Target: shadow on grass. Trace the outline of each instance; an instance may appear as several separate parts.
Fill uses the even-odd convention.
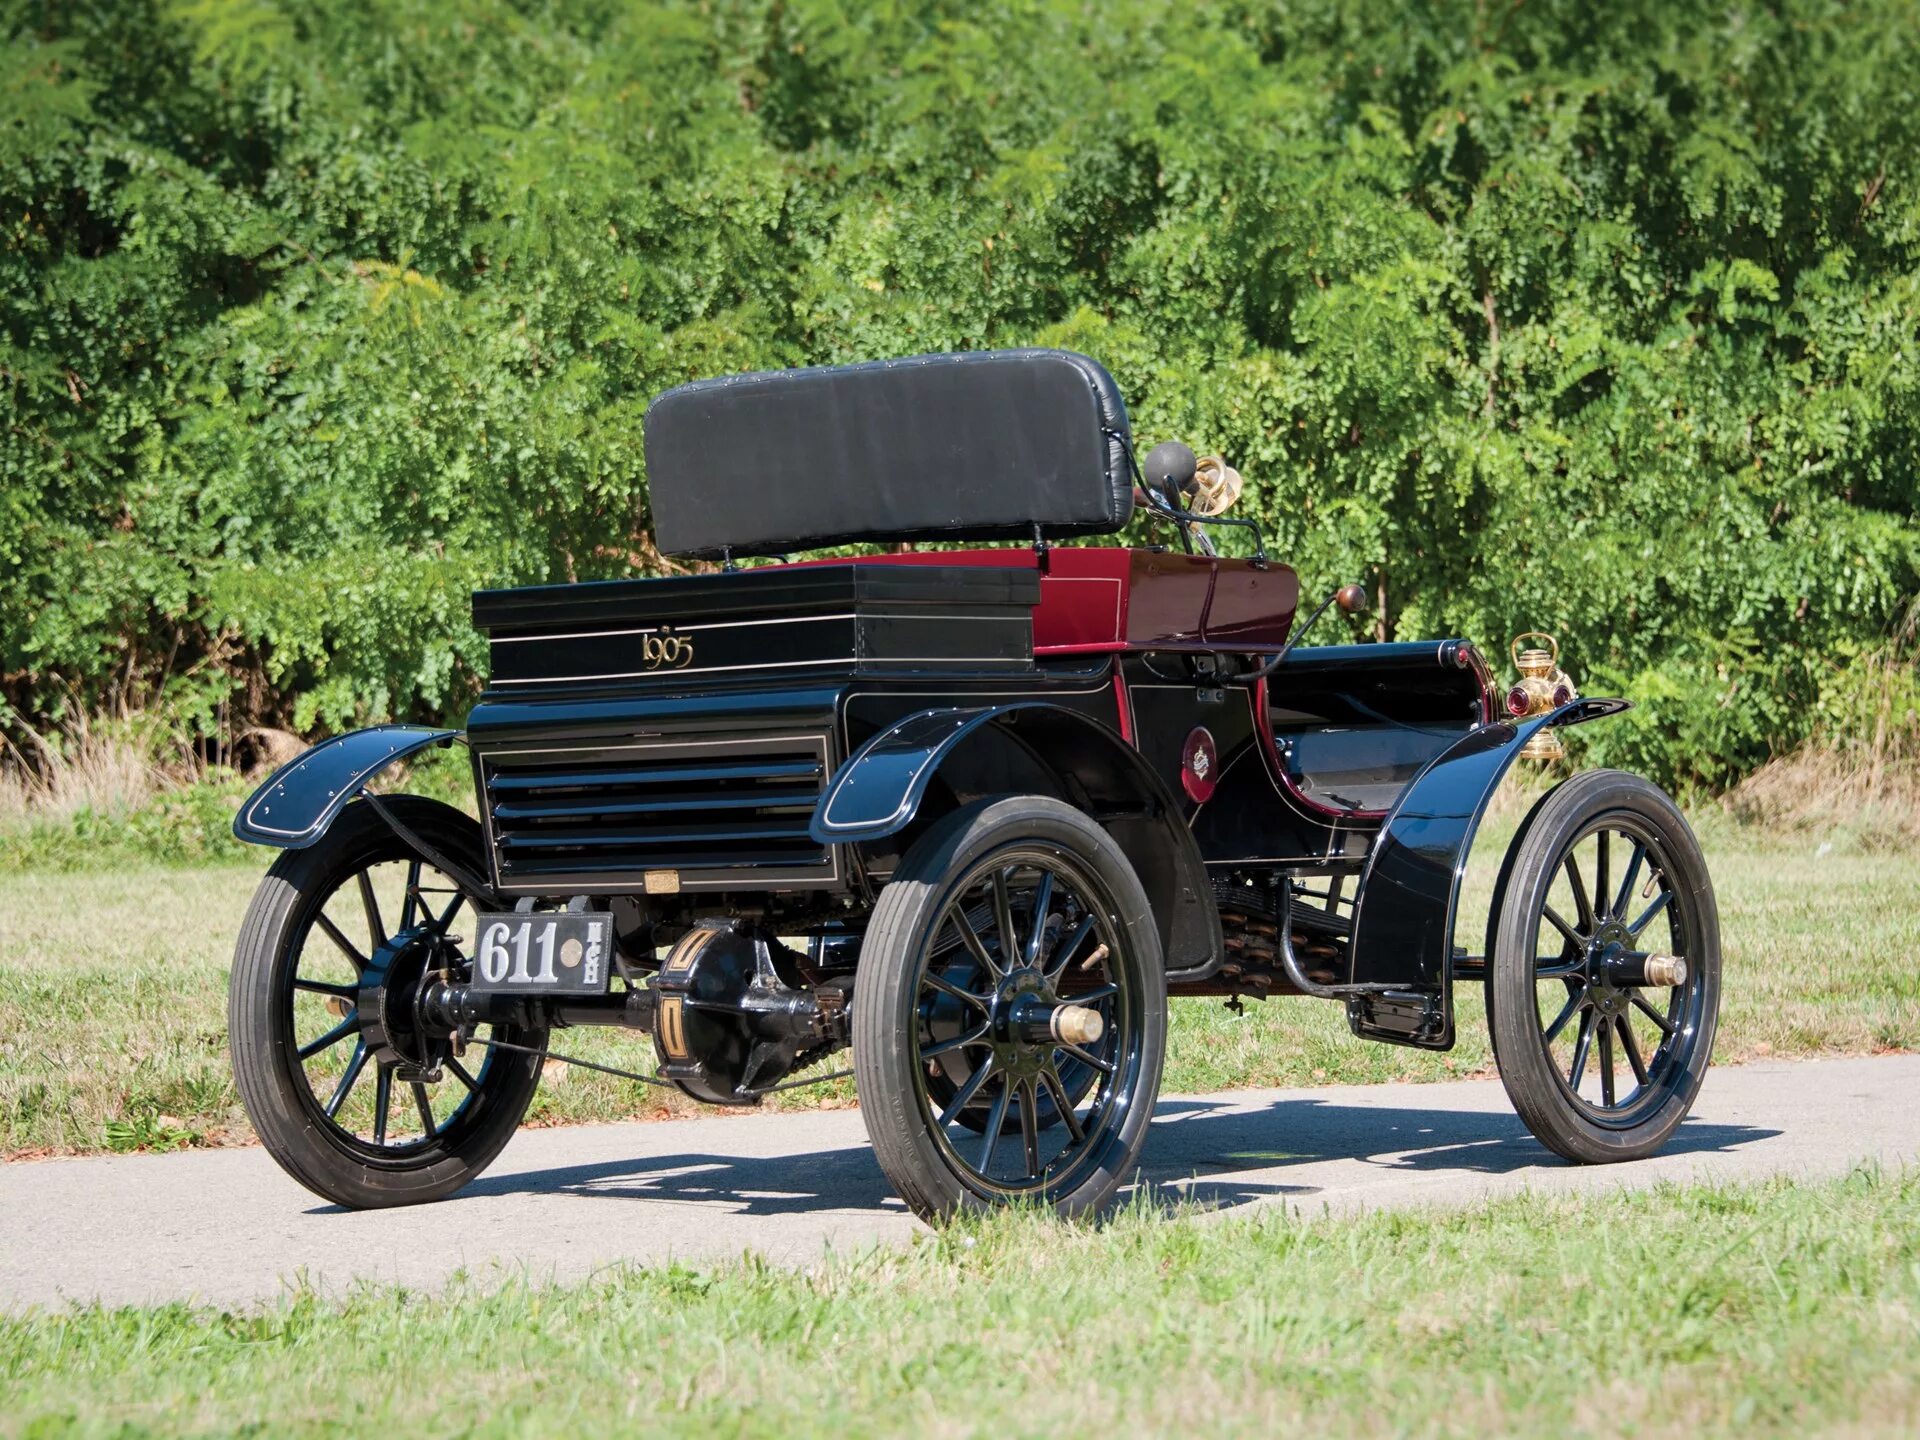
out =
[[[1513,1114],[1357,1106],[1301,1098],[1250,1110],[1225,1097],[1218,1101],[1170,1100],[1160,1104],[1139,1180],[1153,1200],[1225,1210],[1277,1197],[1307,1197],[1323,1190],[1303,1168],[1329,1162],[1357,1162],[1382,1173],[1498,1175],[1532,1167],[1564,1169],[1568,1164],[1538,1144]],[[866,1145],[775,1156],[742,1156],[697,1152],[658,1154],[484,1177],[461,1192],[461,1198],[557,1194],[723,1207],[728,1213],[766,1216],[833,1212],[882,1214],[902,1208]],[[1684,1124],[1661,1154],[1723,1152],[1778,1135],[1776,1129],[1695,1121]],[[675,1127],[668,1123],[642,1132],[668,1138]]]

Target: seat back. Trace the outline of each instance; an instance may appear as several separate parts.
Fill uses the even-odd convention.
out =
[[[1126,524],[1133,507],[1126,408],[1110,376],[1096,361],[1070,351],[1031,349],[923,356],[864,364],[728,376],[680,386],[657,397],[645,418],[645,446],[656,543],[665,554],[764,554],[837,544],[1032,538],[1036,529],[1053,538],[1112,533]]]

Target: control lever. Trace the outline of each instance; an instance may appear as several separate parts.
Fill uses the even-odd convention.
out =
[[[1342,612],[1351,615],[1364,614],[1368,608],[1366,593],[1363,587],[1355,582],[1340,587],[1322,601],[1305,622],[1294,629],[1281,649],[1259,668],[1240,678],[1246,682],[1256,682],[1272,675],[1286,659],[1304,636],[1330,607],[1337,605]]]

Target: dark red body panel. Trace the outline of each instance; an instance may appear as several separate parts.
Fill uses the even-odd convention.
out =
[[[1297,610],[1299,589],[1296,573],[1286,565],[1121,547],[1060,547],[1049,550],[1041,574],[1041,600],[1034,612],[1035,656],[1162,651],[1234,650],[1251,653],[1273,652],[1286,642]],[[1040,569],[1040,556],[1029,548],[917,551],[861,557],[864,564],[974,565]],[[834,560],[808,560],[797,565],[843,564]]]

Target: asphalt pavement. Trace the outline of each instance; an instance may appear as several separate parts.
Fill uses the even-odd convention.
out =
[[[246,1306],[303,1282],[331,1294],[368,1280],[435,1288],[457,1273],[574,1278],[616,1262],[707,1261],[753,1251],[777,1263],[811,1264],[825,1254],[905,1242],[921,1226],[892,1195],[867,1146],[859,1113],[843,1109],[523,1131],[489,1172],[458,1196],[433,1206],[350,1214],[302,1190],[257,1147],[0,1164],[0,1308],[182,1300]],[[1559,1161],[1526,1134],[1496,1080],[1250,1091],[1162,1098],[1140,1182],[1223,1215],[1280,1205],[1308,1214],[1391,1207],[1461,1206],[1520,1191],[1589,1191],[1674,1181],[1838,1174],[1865,1160],[1898,1167],[1920,1159],[1920,1055],[1719,1067],[1711,1074],[1694,1113],[1659,1157],[1628,1165],[1582,1168]]]

